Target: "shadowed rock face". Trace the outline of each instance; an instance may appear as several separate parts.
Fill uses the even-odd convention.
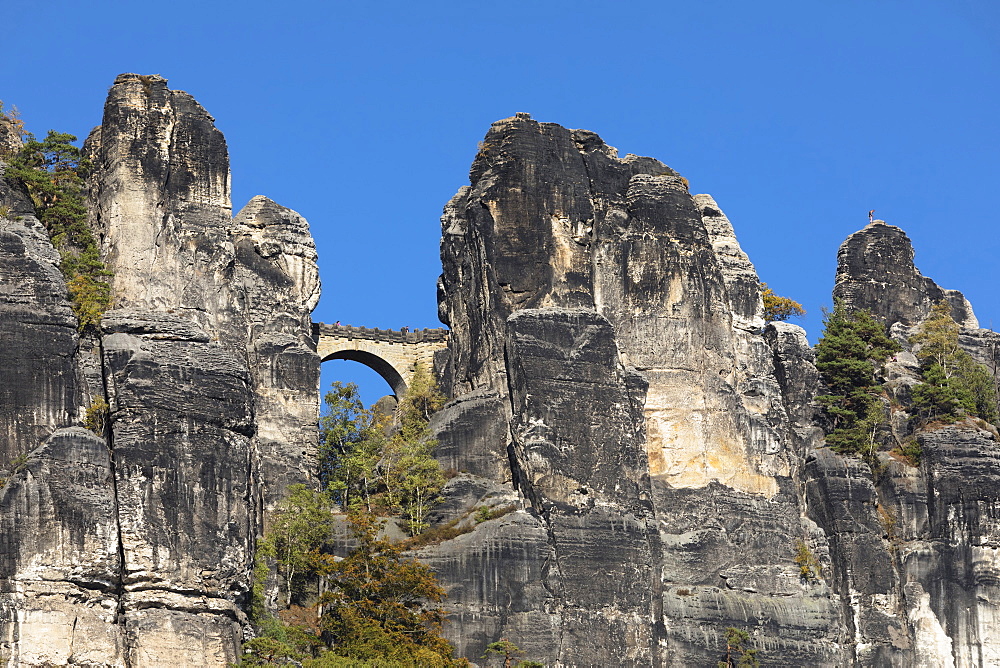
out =
[[[831,491],[821,496],[829,519],[818,522],[838,537],[833,543],[845,585],[854,593],[855,621],[867,637],[888,636],[881,653],[877,645],[857,653],[877,665],[890,659],[885,647],[904,648],[908,665],[985,666],[1000,663],[1000,638],[996,631],[1000,613],[997,586],[1000,563],[996,554],[1000,539],[996,513],[1000,484],[997,436],[971,420],[911,433],[909,415],[894,407],[891,421],[896,442],[915,438],[923,452],[919,469],[887,458],[887,468],[876,486],[854,475],[828,472],[816,478],[828,478]],[[945,299],[952,305],[952,317],[962,326],[959,344],[996,374],[998,335],[978,328],[971,306],[958,291],[941,289],[931,279],[921,276],[913,266],[913,249],[903,231],[878,221],[849,237],[840,250],[836,293],[851,307],[875,313],[903,346],[935,302]],[[886,367],[887,387],[905,399],[911,386],[919,382],[915,358],[905,351]],[[841,503],[868,528],[836,520],[835,503]],[[872,499],[877,502],[879,526],[874,524]],[[878,620],[894,613],[898,619],[887,625]],[[891,563],[891,568],[875,569],[871,562]],[[889,555],[877,546],[881,542],[889,544]]]
[[[911,350],[886,365],[887,445],[916,437],[924,452],[918,468],[882,452],[882,472],[826,449],[817,397],[823,388],[803,329],[784,322],[764,325],[758,277],[720,206],[709,195],[691,195],[677,172],[650,158],[623,157],[593,134],[518,116],[493,124],[464,186],[444,209],[439,313],[452,328],[448,351],[437,359],[452,402],[433,418],[443,465],[457,471],[433,520],[476,524],[471,532],[419,551],[449,592],[447,632],[462,655],[477,660],[490,642],[509,638],[533,658],[553,665],[706,666],[725,658],[727,628],[747,629],[764,665],[855,666],[984,666],[1000,664],[1000,520],[1000,472],[996,436],[971,420],[917,433],[900,402],[919,379]],[[0,661],[9,666],[102,666],[223,665],[239,656],[255,535],[288,484],[309,479],[317,436],[318,364],[309,318],[319,296],[316,252],[304,218],[260,196],[231,219],[226,143],[203,108],[160,78],[128,74],[111,88],[103,122],[85,144],[93,160],[91,215],[113,273],[114,302],[98,336],[78,334],[57,259],[21,185],[0,178],[0,336]],[[977,327],[962,294],[941,289],[913,267],[913,249],[901,230],[878,222],[851,236],[841,249],[835,297],[876,314],[901,343],[940,298],[951,302],[965,348],[995,371],[1000,338]],[[101,435],[77,426],[95,396],[111,404]],[[483,505],[497,517],[474,523]]]
[[[725,655],[726,627],[751,628],[760,644],[799,665],[840,665],[844,656],[840,604],[826,584],[801,582],[793,558],[796,537],[806,539],[820,555],[828,555],[827,539],[808,518],[791,477],[797,460],[783,396],[774,369],[774,350],[764,336],[759,282],[723,213],[709,196],[690,196],[684,180],[656,159],[620,157],[591,132],[571,130],[519,116],[494,123],[471,170],[472,183],[453,198],[442,217],[442,276],[439,282],[439,312],[452,330],[444,376],[455,399],[438,422],[442,443],[453,441],[451,431],[510,435],[474,449],[508,465],[495,481],[510,480],[523,498],[527,514],[500,525],[515,554],[532,552],[539,530],[546,536],[545,549],[519,569],[477,560],[476,567],[502,571],[522,597],[515,610],[473,598],[462,582],[475,578],[460,554],[488,554],[500,528],[487,523],[455,543],[424,550],[452,595],[453,624],[447,630],[467,657],[476,658],[488,642],[505,637],[528,649],[528,656],[560,665],[712,665]],[[804,337],[792,337],[790,357],[806,358]],[[544,586],[533,590],[524,579],[534,572]],[[539,597],[532,603],[522,600],[528,591]]]
[[[528,656],[559,665],[712,665],[725,655],[726,628],[747,629],[765,665],[975,666],[996,664],[996,550],[994,438],[969,424],[918,434],[926,455],[920,470],[882,454],[885,471],[874,477],[868,465],[824,448],[824,418],[814,399],[823,389],[804,331],[784,322],[763,326],[759,281],[719,205],[708,195],[690,196],[681,177],[657,161],[631,156],[621,159],[595,135],[518,117],[494,123],[471,170],[471,182],[444,209],[439,312],[452,329],[444,377],[455,399],[435,421],[450,461],[462,461],[460,438],[470,442],[466,471],[517,490],[524,510],[478,527],[472,533],[423,552],[452,594],[450,634],[463,654],[474,659],[488,642],[504,637],[528,649]],[[849,237],[841,249],[835,296],[850,308],[871,310],[902,343],[938,300],[947,299],[963,329],[962,346],[996,370],[997,336],[976,328],[971,308],[959,292],[943,290],[913,267],[913,249],[901,230],[878,222]],[[904,398],[917,379],[916,359],[905,351],[886,369],[889,390]],[[912,437],[910,416],[895,406],[890,420],[896,444]],[[503,580],[503,591],[469,589],[481,572]],[[450,516],[490,500],[489,493],[475,502],[452,497]],[[802,578],[803,551],[813,563]],[[477,483],[463,479],[463,499]]]
[[[223,665],[238,658],[254,543],[263,519],[262,509],[276,502],[290,483],[308,480],[317,438],[319,364],[311,334],[310,312],[320,297],[315,248],[305,219],[263,197],[254,198],[234,220],[231,216],[226,143],[210,117],[187,93],[169,90],[162,77],[121,74],[109,92],[103,121],[84,145],[92,160],[90,212],[112,276],[114,304],[102,322],[103,336],[79,341],[54,251],[17,185],[0,180],[0,195],[22,219],[0,221],[0,260],[4,284],[21,287],[0,292],[0,308],[18,316],[1,318],[11,362],[2,369],[19,375],[4,387],[20,387],[1,408],[3,463],[27,451],[30,456],[1,492],[0,522],[27,530],[4,538],[0,577],[6,583],[0,596],[0,654],[13,665],[64,665],[70,662],[120,666]],[[103,396],[111,406],[103,440],[81,429],[58,429],[78,422],[92,396]],[[67,513],[67,489],[81,497],[95,502]]]
[[[848,237],[840,248],[834,298],[842,300],[847,308],[868,310],[888,325],[899,323],[906,326],[915,326],[928,315],[933,304],[947,299],[952,308],[952,317],[964,327],[974,329],[979,326],[970,304],[959,291],[941,289],[929,278],[922,276],[913,263],[914,253],[910,240],[900,228],[876,221]]]
[[[4,177],[5,164],[0,160],[0,205],[8,213],[0,218],[0,334],[0,380],[0,462],[7,462],[36,448],[57,428],[68,425],[77,412],[79,400],[76,373],[72,357],[77,345],[76,320],[67,297],[65,283],[58,267],[59,255],[49,241],[45,229],[35,216],[33,205],[22,185]]]

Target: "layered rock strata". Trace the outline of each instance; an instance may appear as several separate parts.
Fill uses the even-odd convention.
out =
[[[993,434],[968,422],[941,431],[921,430],[904,408],[920,369],[906,342],[934,303],[946,298],[963,329],[961,344],[995,371],[996,336],[977,327],[969,302],[956,291],[944,290],[915,270],[912,245],[900,229],[877,222],[850,237],[841,248],[835,294],[848,308],[871,310],[907,349],[886,367],[886,391],[896,397],[881,438],[878,469],[824,447],[825,419],[814,398],[825,391],[803,330],[787,323],[763,324],[759,280],[720,207],[709,195],[688,195],[685,180],[656,160],[618,155],[591,132],[571,131],[521,115],[493,124],[471,169],[471,185],[460,189],[444,211],[438,312],[452,330],[443,377],[455,399],[435,421],[443,444],[466,439],[468,456],[465,476],[450,505],[490,503],[500,482],[519,496],[523,510],[482,525],[456,541],[422,551],[451,591],[452,637],[463,654],[474,659],[490,641],[505,637],[526,648],[529,656],[556,665],[712,665],[725,656],[727,629],[745,629],[766,665],[985,666],[995,661]],[[919,469],[887,452],[915,435],[926,453]],[[472,567],[495,586],[471,591]]]
[[[729,629],[746,630],[764,665],[981,667],[999,664],[1000,470],[995,427],[971,419],[927,429],[906,410],[920,367],[907,341],[936,301],[947,300],[962,328],[960,344],[996,374],[998,335],[978,327],[969,302],[916,271],[912,246],[903,231],[878,221],[849,237],[840,250],[835,296],[851,309],[870,309],[905,348],[883,370],[886,418],[868,463],[832,452],[824,443],[825,419],[815,398],[825,392],[803,329],[786,323],[764,323],[759,279],[720,206],[659,161],[618,153],[593,134],[518,116],[494,123],[470,172],[471,181],[445,207],[438,314],[452,328],[447,351],[436,359],[451,402],[433,420],[443,464],[456,471],[432,520],[456,521],[469,532],[419,551],[449,591],[447,632],[461,654],[477,662],[489,643],[506,638],[546,665],[713,666],[726,656]],[[114,305],[98,332],[79,333],[54,250],[22,186],[0,173],[0,618],[0,658],[7,666],[223,665],[236,659],[243,634],[255,538],[288,484],[309,478],[317,439],[318,365],[309,314],[319,296],[315,248],[303,217],[260,196],[231,218],[226,143],[203,108],[158,76],[121,75],[110,92],[103,121],[85,144],[93,160],[90,214],[113,276]],[[923,449],[919,464],[890,451],[911,439]],[[0,143],[16,143],[16,134],[0,128]]]
[[[839,250],[834,299],[840,299],[848,308],[868,310],[889,325],[897,323],[907,326],[915,326],[928,315],[933,304],[945,300],[951,304],[953,318],[964,327],[976,330],[979,326],[971,307],[960,291],[942,289],[931,279],[923,276],[914,265],[914,252],[910,241],[901,229],[878,220],[848,237]]]
[[[958,291],[944,290],[915,270],[913,245],[900,229],[877,222],[847,238],[839,253],[837,295],[880,316],[905,349],[885,367],[885,387],[900,403],[889,408],[892,433],[884,437],[886,448],[915,438],[922,452],[919,468],[883,454],[884,471],[870,482],[871,475],[848,475],[839,486],[840,494],[818,497],[812,508],[831,507],[832,497],[853,505],[852,517],[863,518],[867,530],[851,530],[838,562],[843,565],[845,587],[852,593],[853,618],[857,619],[858,655],[876,666],[890,655],[877,652],[879,643],[905,649],[906,666],[988,666],[1000,663],[1000,645],[997,634],[998,607],[997,574],[1000,570],[996,549],[1000,544],[995,511],[1000,494],[1000,469],[997,462],[998,438],[995,428],[981,421],[966,419],[953,425],[914,430],[918,423],[905,410],[910,388],[920,381],[915,357],[910,353],[908,339],[936,302],[945,299],[951,304],[953,318],[962,325],[960,344],[996,374],[997,334],[979,328],[971,307]],[[875,282],[874,274],[889,278]]]
[[[4,657],[9,665],[106,665],[110,666],[223,665],[237,658],[246,623],[245,609],[255,541],[268,508],[282,496],[289,483],[309,480],[317,437],[318,367],[309,314],[320,296],[315,248],[304,218],[264,198],[256,198],[233,220],[231,212],[226,142],[205,110],[186,93],[169,90],[162,77],[121,74],[110,91],[102,123],[84,143],[91,160],[91,218],[112,275],[113,307],[103,318],[101,335],[78,337],[55,252],[17,185],[4,182],[0,193],[20,216],[8,237],[3,294],[9,296],[11,340],[37,340],[49,347],[31,355],[29,345],[13,349],[10,370],[21,375],[19,394],[4,402],[5,462],[29,453],[1,492],[0,522],[25,530],[4,533],[0,611]],[[110,406],[101,438],[75,427],[97,396]],[[70,493],[78,495],[93,502],[68,512]]]
[[[561,665],[710,665],[724,654],[727,627],[751,628],[757,645],[802,664],[839,665],[845,656],[840,605],[827,583],[800,580],[794,560],[795,539],[809,541],[818,554],[829,554],[826,538],[808,519],[792,475],[799,459],[790,447],[790,424],[774,369],[772,347],[764,337],[759,281],[719,206],[708,196],[691,197],[683,179],[659,161],[629,155],[622,160],[594,134],[516,116],[493,125],[471,170],[472,185],[461,189],[444,211],[439,311],[452,329],[445,378],[457,399],[440,418],[442,441],[470,408],[492,401],[489,422],[479,432],[510,435],[491,444],[495,463],[508,457],[507,477],[524,499],[525,514],[508,515],[510,527],[534,521],[547,538],[544,551],[526,562],[520,577],[539,572],[543,585],[532,611],[487,610],[467,600],[461,581],[472,575],[450,561],[457,558],[448,544],[427,553],[452,591],[456,624],[451,632],[466,656],[475,657],[488,641],[507,636],[540,660]],[[488,554],[500,528],[490,527],[464,537],[461,550]],[[490,572],[507,572],[505,586],[526,593],[530,582],[511,582],[510,565],[478,563]],[[535,533],[516,552],[529,552]],[[535,622],[528,628],[520,621],[534,613]]]

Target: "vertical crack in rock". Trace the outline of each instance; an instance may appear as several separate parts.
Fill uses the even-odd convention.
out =
[[[918,431],[903,407],[920,378],[918,359],[909,348],[885,364],[886,448],[916,437],[924,453],[919,469],[883,450],[877,477],[866,464],[825,448],[823,416],[814,400],[823,388],[803,329],[784,323],[763,324],[758,277],[720,206],[709,195],[690,195],[685,179],[658,160],[619,153],[595,134],[517,116],[493,123],[462,187],[444,208],[438,314],[452,328],[448,351],[437,358],[451,402],[433,419],[443,458],[456,470],[433,521],[457,520],[470,531],[417,552],[437,573],[449,596],[446,632],[462,656],[479,658],[489,643],[507,637],[533,659],[568,666],[714,665],[725,653],[728,628],[744,629],[766,665],[1000,666],[1000,462],[995,431],[972,419]],[[162,77],[124,74],[111,87],[102,124],[84,144],[93,161],[90,217],[113,273],[114,308],[104,316],[102,336],[79,335],[54,250],[23,187],[0,174],[0,336],[0,661],[11,666],[93,665],[133,668],[170,664],[222,666],[238,658],[256,535],[289,484],[310,479],[317,436],[319,362],[309,316],[320,295],[315,244],[301,215],[259,196],[232,218],[227,148],[211,117],[189,94],[170,90]],[[915,269],[911,242],[901,230],[878,221],[850,236],[840,249],[835,296],[850,308],[868,308],[904,345],[935,302],[948,300],[965,350],[996,371],[1000,335],[981,329],[962,293],[942,289]],[[100,395],[112,406],[104,439],[76,425]],[[10,144],[10,130],[0,119],[0,143]]]
[[[263,198],[255,198],[243,215],[231,218],[227,145],[209,114],[186,93],[169,90],[161,77],[124,74],[111,86],[102,124],[84,143],[92,162],[90,214],[112,275],[113,309],[104,315],[101,338],[77,337],[57,258],[23,191],[0,178],[0,197],[20,219],[0,219],[0,266],[5,280],[25,288],[0,294],[0,328],[13,327],[10,370],[29,378],[31,392],[15,397],[0,410],[2,464],[31,451],[26,463],[1,490],[0,522],[24,528],[27,533],[0,535],[0,578],[15,585],[0,595],[0,651],[18,665],[64,665],[68,662],[135,668],[171,664],[223,666],[238,658],[256,536],[263,520],[260,510],[281,498],[289,484],[309,480],[317,432],[319,362],[309,316],[320,295],[315,248],[304,218]],[[101,395],[112,407],[106,442],[71,424]],[[51,603],[61,588],[87,587],[77,564],[103,568],[99,593],[69,593],[59,605]],[[67,515],[63,509],[63,490],[102,501]],[[49,347],[34,356],[20,341],[30,336]],[[61,335],[30,335],[41,325]],[[33,380],[41,372],[57,392]],[[72,556],[53,555],[61,544]]]
[[[445,440],[475,392],[486,388],[503,398],[512,441],[495,440],[497,460],[508,450],[517,490],[535,511],[558,575],[551,568],[545,586],[562,597],[559,614],[537,617],[533,629],[468,614],[486,603],[465,595],[449,604],[462,627],[447,630],[465,656],[478,656],[487,642],[503,637],[539,651],[528,655],[563,665],[647,665],[664,661],[693,666],[711,663],[724,653],[726,627],[751,625],[757,644],[802,664],[831,666],[840,663],[838,603],[825,585],[805,585],[795,577],[794,540],[802,531],[802,508],[792,480],[794,453],[783,440],[790,429],[770,346],[758,330],[762,324],[759,283],[725,216],[709,196],[691,197],[681,176],[659,161],[631,155],[621,158],[593,132],[573,131],[520,114],[493,124],[470,171],[471,185],[460,189],[442,216],[442,276],[439,282],[439,312],[452,329],[445,383],[455,400],[439,437]],[[461,568],[443,567],[438,572],[450,593],[467,574]],[[467,543],[489,544],[491,531],[476,528]],[[428,558],[437,566],[454,547],[442,546]]]

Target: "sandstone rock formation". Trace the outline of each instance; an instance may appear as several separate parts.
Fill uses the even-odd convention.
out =
[[[888,324],[900,323],[907,326],[915,326],[929,314],[932,304],[946,300],[952,305],[952,317],[965,328],[976,329],[979,325],[969,303],[958,290],[943,290],[929,278],[922,276],[914,265],[914,251],[909,240],[901,229],[876,220],[857,233],[851,235],[840,248],[834,297],[842,300],[848,307],[867,309]]]
[[[460,189],[443,213],[439,312],[452,331],[443,377],[455,399],[436,420],[442,443],[467,442],[466,471],[517,491],[525,509],[423,553],[452,592],[450,635],[465,657],[476,658],[488,642],[505,636],[527,650],[528,655],[555,665],[713,665],[724,656],[727,628],[746,629],[765,665],[984,666],[995,662],[992,525],[994,436],[969,425],[918,433],[927,455],[919,470],[882,452],[883,471],[824,447],[822,414],[814,398],[824,390],[803,330],[787,323],[763,324],[759,280],[720,207],[709,195],[688,195],[684,179],[658,161],[631,156],[621,159],[593,133],[566,129],[521,115],[493,124],[471,169],[471,185]],[[848,238],[841,250],[835,295],[850,308],[872,310],[902,343],[939,299],[948,299],[963,329],[962,345],[995,370],[995,336],[980,329],[962,294],[941,289],[914,269],[912,248],[901,230],[878,222]],[[900,392],[918,382],[916,358],[904,351],[886,372]],[[884,449],[912,437],[913,420],[897,407]],[[481,577],[495,585],[472,592],[467,583]],[[959,474],[976,482],[960,491]]]
[[[12,357],[2,370],[18,376],[4,384],[2,461],[20,463],[0,492],[0,523],[4,525],[0,601],[0,654],[8,665],[105,665],[109,666],[222,665],[237,658],[244,632],[250,567],[265,508],[282,496],[288,483],[308,480],[317,437],[318,367],[309,314],[320,297],[315,248],[304,218],[264,198],[256,198],[233,220],[231,213],[226,143],[209,116],[187,93],[169,90],[161,77],[125,74],[110,89],[103,120],[84,145],[94,164],[91,179],[92,225],[99,236],[112,277],[114,308],[103,317],[101,337],[79,336],[54,251],[18,184],[0,181],[0,197],[13,213],[2,221],[3,302],[4,352]],[[97,396],[111,405],[102,439],[76,426]]]
[[[658,161],[631,156],[621,159],[593,133],[569,130],[522,115],[494,123],[471,170],[472,185],[462,189],[444,210],[440,312],[452,329],[445,377],[458,399],[443,411],[441,440],[471,407],[493,402],[484,433],[510,433],[509,440],[493,442],[493,462],[509,455],[509,476],[538,525],[518,551],[527,552],[538,531],[547,536],[541,572],[544,596],[515,615],[452,598],[457,622],[451,633],[466,656],[475,657],[489,641],[506,636],[540,659],[561,665],[709,665],[724,652],[726,627],[752,625],[758,643],[799,664],[838,665],[844,656],[838,600],[824,583],[802,583],[792,558],[796,537],[811,541],[819,554],[829,550],[825,538],[807,518],[792,476],[798,460],[787,434],[791,428],[775,374],[772,348],[764,337],[759,281],[717,204],[708,196],[691,197],[681,177]],[[452,588],[471,574],[447,563],[456,548],[446,545],[426,554]],[[466,536],[460,550],[489,554],[497,528]],[[525,592],[530,583],[509,580],[503,586]],[[526,562],[522,577],[537,572],[536,558]],[[526,516],[510,516],[509,523],[525,525]],[[492,573],[511,566],[480,564]]]
[[[726,654],[728,629],[745,629],[765,666],[1000,666],[1000,460],[995,427],[968,419],[934,429],[921,428],[905,409],[920,369],[907,340],[934,303],[946,298],[962,328],[960,344],[995,373],[1000,338],[978,326],[968,301],[918,273],[904,232],[878,221],[849,237],[840,250],[835,296],[851,308],[871,310],[906,349],[884,367],[886,421],[870,464],[825,447],[826,420],[815,398],[825,391],[804,331],[793,324],[764,322],[759,279],[720,206],[709,195],[690,195],[685,179],[656,159],[619,155],[594,134],[518,116],[493,124],[464,186],[444,208],[438,315],[451,328],[448,349],[435,360],[450,403],[432,419],[443,467],[455,470],[432,521],[462,520],[472,531],[418,551],[449,591],[447,632],[460,654],[477,662],[488,644],[505,637],[548,666],[715,666]],[[0,604],[0,661],[9,666],[221,666],[236,659],[244,634],[255,539],[289,484],[310,479],[317,437],[318,361],[310,314],[320,295],[315,246],[301,215],[259,196],[232,217],[226,144],[204,108],[159,77],[125,74],[111,88],[102,123],[85,142],[94,166],[90,184],[91,221],[113,275],[114,303],[98,332],[79,332],[53,248],[22,186],[0,172]],[[911,438],[922,444],[920,466],[888,451]],[[102,400],[110,406],[103,425],[79,426]],[[472,522],[484,506],[497,516]]]
[[[918,470],[891,459],[876,486],[852,476],[842,484],[839,497],[856,506],[852,516],[866,519],[867,531],[851,530],[842,564],[852,595],[860,591],[854,615],[861,625],[870,624],[863,638],[889,634],[893,646],[906,649],[904,665],[985,666],[1000,663],[1000,639],[997,634],[998,531],[994,509],[1000,497],[997,432],[969,419],[951,426],[914,432],[905,412],[894,408],[894,441],[915,437],[923,452]],[[934,302],[946,299],[951,304],[953,318],[963,326],[960,343],[996,375],[997,334],[979,329],[970,305],[958,291],[944,290],[919,274],[913,264],[914,250],[902,230],[876,222],[848,238],[840,250],[836,294],[851,301],[852,306],[877,313],[904,344]],[[889,388],[915,384],[914,369],[905,352],[886,368]],[[881,526],[875,525],[871,511],[860,515],[857,510],[877,508]],[[873,568],[872,560],[886,562],[885,568]],[[864,658],[871,647],[861,647],[857,654]],[[876,545],[888,543],[889,555]],[[830,507],[830,495],[818,500]],[[878,274],[888,277],[882,281],[873,280]],[[893,617],[889,625],[877,621]],[[886,654],[873,658],[886,661]]]

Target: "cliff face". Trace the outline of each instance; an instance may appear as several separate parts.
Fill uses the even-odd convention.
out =
[[[852,593],[875,585],[888,594],[880,605],[856,606],[855,615],[864,630],[864,619],[871,620],[862,637],[895,636],[894,646],[905,645],[907,665],[986,666],[1000,663],[1000,643],[996,631],[997,609],[998,538],[995,507],[1000,496],[997,431],[981,421],[967,420],[948,426],[914,432],[911,416],[898,406],[891,407],[892,443],[915,437],[923,453],[919,469],[885,457],[886,470],[859,496],[856,476],[840,485],[843,502],[878,510],[881,527],[868,521],[870,537],[857,541],[865,532],[854,532],[845,544],[845,577]],[[959,343],[996,376],[997,334],[978,328],[972,309],[960,292],[942,289],[919,273],[913,264],[914,251],[903,231],[878,221],[849,237],[840,250],[837,287],[834,294],[881,316],[906,350],[886,366],[886,390],[904,401],[916,381],[916,360],[908,351],[908,339],[936,301],[948,300],[953,318],[963,326]],[[872,544],[888,543],[889,551],[882,569],[871,568]],[[880,632],[877,617],[894,605],[898,619]],[[896,626],[907,627],[909,637],[903,639]],[[830,506],[828,497],[817,500]],[[864,495],[875,495],[866,503]]]
[[[802,665],[839,665],[844,657],[842,613],[827,583],[801,582],[793,559],[796,538],[807,541],[819,555],[830,550],[825,537],[808,518],[792,474],[800,460],[774,367],[773,349],[759,329],[763,326],[759,280],[737,244],[731,224],[710,197],[689,195],[684,180],[659,161],[618,154],[592,133],[536,122],[524,115],[495,123],[471,169],[472,186],[462,189],[444,211],[440,313],[453,328],[445,376],[458,400],[444,411],[442,439],[470,406],[492,400],[492,419],[507,424],[507,440],[493,442],[493,462],[509,455],[506,475],[527,501],[525,515],[507,516],[509,527],[521,527],[523,544],[508,547],[516,535],[486,523],[460,546],[429,550],[427,554],[457,595],[451,597],[458,623],[450,632],[466,656],[481,654],[484,643],[497,637],[509,637],[530,655],[560,665],[708,665],[724,654],[728,626],[752,627],[761,646]],[[476,567],[518,594],[517,613],[469,599],[460,582],[472,576],[452,550],[482,555],[504,554],[495,543],[503,540],[507,550],[530,553],[541,535],[547,537],[540,556],[512,574],[510,564],[477,557]],[[804,338],[791,335],[792,346],[804,346]],[[518,578],[539,577],[542,588]],[[481,433],[503,433],[496,425]]]
[[[448,632],[464,656],[477,657],[489,641],[505,636],[539,659],[557,665],[713,665],[726,654],[726,629],[746,629],[766,665],[983,666],[997,662],[993,629],[995,436],[971,423],[913,434],[914,422],[902,407],[918,377],[915,356],[903,352],[886,368],[886,389],[904,401],[890,410],[877,469],[826,449],[816,396],[824,391],[803,331],[786,323],[763,324],[759,280],[720,207],[709,195],[688,195],[685,181],[655,159],[619,157],[596,136],[519,116],[493,124],[471,169],[471,180],[444,209],[439,312],[453,330],[442,373],[455,399],[437,419],[442,442],[466,439],[468,478],[509,483],[523,499],[523,511],[481,525],[472,533],[423,553],[449,587],[453,623]],[[878,222],[851,236],[840,250],[835,296],[852,309],[870,309],[903,344],[938,300],[947,299],[963,329],[962,346],[995,370],[995,336],[977,327],[971,307],[960,293],[942,289],[915,269],[911,243],[899,229]],[[888,449],[916,435],[926,454],[919,469],[889,455]],[[468,507],[497,497],[494,486],[480,482],[484,495]],[[493,586],[473,589],[467,583],[481,579]],[[476,485],[463,478],[462,495]]]
[[[978,328],[969,302],[918,273],[906,234],[879,221],[850,236],[840,249],[835,298],[875,313],[904,348],[884,369],[885,418],[873,467],[827,449],[817,396],[825,392],[803,329],[786,323],[764,323],[759,278],[720,206],[709,195],[690,195],[685,179],[655,159],[618,155],[592,132],[567,129],[520,114],[493,124],[464,186],[445,207],[438,314],[451,328],[448,350],[435,360],[451,402],[432,419],[443,463],[457,471],[432,519],[439,522],[496,511],[463,536],[418,551],[449,591],[447,632],[460,654],[477,661],[489,643],[504,637],[547,665],[713,666],[727,655],[727,630],[745,629],[765,666],[987,666],[1000,664],[1000,520],[1000,468],[996,431],[972,420],[921,430],[906,409],[920,369],[907,340],[936,301],[949,301],[966,350],[996,374],[998,335]],[[127,74],[111,88],[103,120],[84,146],[92,159],[90,216],[112,275],[114,302],[98,333],[79,333],[54,250],[20,183],[0,178],[0,554],[0,657],[8,666],[100,666],[223,665],[239,656],[255,537],[288,484],[310,479],[317,436],[318,364],[309,316],[320,295],[315,248],[304,218],[261,196],[232,217],[226,144],[204,108],[159,77]],[[912,438],[924,451],[919,467],[889,451]],[[111,408],[97,434],[79,425],[104,399]],[[18,140],[0,126],[0,145]]]
[[[289,483],[308,479],[318,403],[318,365],[309,316],[320,295],[315,249],[304,219],[264,198],[255,198],[234,220],[231,215],[226,144],[207,113],[186,93],[169,90],[160,76],[121,75],[109,93],[103,121],[84,144],[94,164],[91,180],[92,224],[100,238],[111,277],[114,304],[102,321],[102,334],[79,337],[54,250],[16,185],[5,182],[0,193],[20,220],[4,220],[4,281],[24,288],[3,292],[12,316],[1,319],[13,339],[34,344],[4,349],[13,359],[3,370],[39,380],[4,384],[23,388],[4,402],[5,461],[27,456],[0,492],[0,523],[17,529],[3,532],[0,610],[4,658],[9,665],[223,665],[239,656],[255,537],[261,528],[263,507],[280,497]],[[102,437],[75,426],[97,397],[111,405]]]

